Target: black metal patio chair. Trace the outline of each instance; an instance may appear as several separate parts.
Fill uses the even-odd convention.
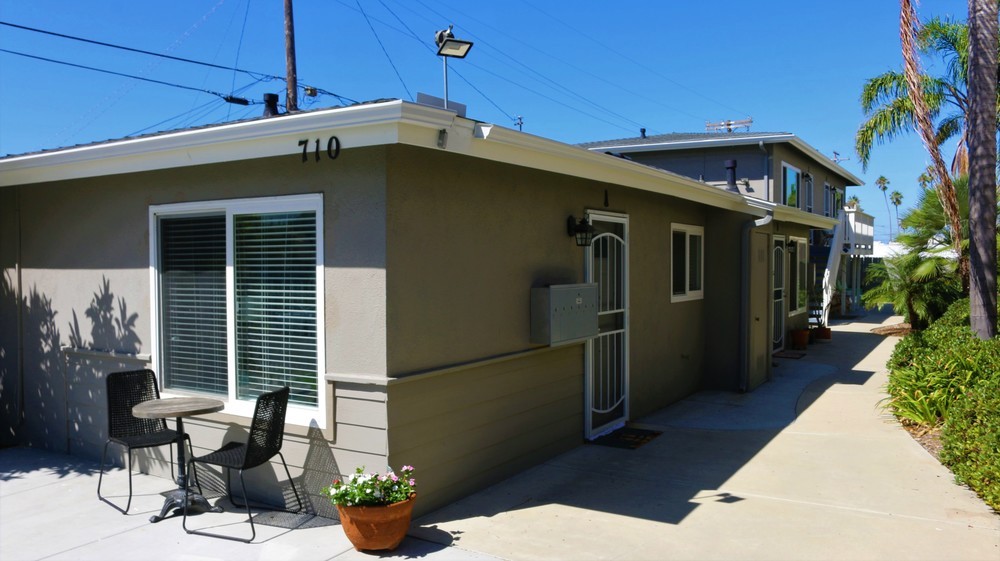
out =
[[[148,369],[140,370],[110,373],[106,379],[106,388],[108,411],[108,436],[103,452],[97,492],[100,499],[118,510],[123,514],[127,514],[132,501],[132,450],[137,449],[149,448],[169,445],[170,455],[171,475],[174,480],[173,446],[180,437],[190,442],[187,434],[180,434],[175,430],[168,428],[165,419],[147,419],[135,417],[132,413],[132,407],[144,401],[160,398],[155,372]],[[128,501],[124,509],[115,504],[101,494],[101,490],[108,448],[112,442],[127,450],[128,461],[125,467],[128,471],[129,490]]]
[[[187,533],[221,538],[250,543],[256,535],[244,479],[244,471],[264,464],[276,455],[280,458],[298,504],[298,509],[290,512],[300,512],[303,507],[302,502],[281,451],[285,419],[290,390],[288,385],[278,390],[261,394],[257,399],[254,413],[246,442],[230,442],[223,445],[220,449],[198,457],[193,457],[189,462],[189,476],[186,492],[191,493],[190,483],[192,479],[199,481],[196,471],[196,463],[219,466],[226,471],[226,489],[229,500],[235,506],[246,509],[251,529],[251,537],[247,539],[186,528],[189,500],[184,504],[182,525]],[[244,503],[237,502],[233,497],[230,475],[232,469],[238,469]]]

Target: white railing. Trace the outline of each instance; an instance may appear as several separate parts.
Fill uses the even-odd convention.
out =
[[[846,230],[846,221],[842,214],[842,219],[836,226],[833,231],[833,238],[834,242],[829,252],[828,259],[822,282],[822,298],[821,319],[822,325],[828,325],[829,313],[833,292],[839,272],[839,268],[842,253],[843,243],[836,243],[841,241]]]

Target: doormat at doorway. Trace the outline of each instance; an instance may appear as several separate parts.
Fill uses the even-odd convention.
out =
[[[785,350],[787,351],[782,351],[773,353],[772,357],[780,358],[799,359],[807,355],[805,352],[791,351]]]
[[[627,427],[624,427],[620,429],[591,441],[592,444],[627,449],[635,449],[649,442],[663,432],[659,431]]]

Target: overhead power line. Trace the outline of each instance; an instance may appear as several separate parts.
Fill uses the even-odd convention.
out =
[[[244,98],[229,95],[209,90],[138,76],[128,74],[110,70],[97,68],[39,56],[0,48],[0,52],[67,66],[114,75],[127,78],[193,91],[196,91],[217,96],[227,102],[242,105],[248,105],[262,103],[255,101],[251,101]]]
[[[262,76],[267,78],[276,79],[284,79],[278,76],[236,68],[219,65],[207,62],[164,54],[91,39],[59,33],[41,29],[0,21],[0,25],[67,39],[116,49],[163,58],[176,61],[199,65],[222,70],[241,72],[256,77]]]
[[[135,53],[222,70],[243,73],[259,81],[272,80],[286,81],[285,77],[271,74],[232,67],[145,50],[107,42],[50,31],[12,23],[0,20],[0,25],[42,34]],[[302,84],[302,88],[311,88],[320,93],[334,97],[343,102],[358,103],[357,101],[318,87]],[[21,53],[13,53],[43,60],[47,60],[41,57],[35,57]],[[149,81],[156,81],[137,77],[122,75]],[[110,73],[114,72],[97,69],[92,69]],[[74,65],[83,68],[87,68],[80,65]],[[49,60],[54,63],[59,61]],[[219,95],[214,92],[208,92]]]

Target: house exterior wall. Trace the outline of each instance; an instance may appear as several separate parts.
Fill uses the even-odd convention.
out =
[[[392,145],[343,150],[338,160],[303,163],[298,155],[64,181],[1,189],[5,202],[19,190],[21,272],[25,393],[24,425],[4,427],[22,443],[97,459],[106,437],[104,378],[108,372],[152,365],[149,209],[151,205],[322,192],[324,216],[326,357],[329,422],[286,426],[284,456],[315,511],[332,517],[333,509],[317,492],[337,474],[411,462],[419,468],[422,513],[582,442],[584,344],[550,348],[529,343],[529,295],[532,287],[583,281],[584,253],[565,232],[566,217],[594,209],[629,215],[631,418],[638,418],[702,388],[708,368],[718,377],[738,370],[731,353],[707,358],[718,350],[706,340],[710,328],[737,323],[736,295],[725,279],[738,277],[738,215],[668,196],[430,149]],[[671,224],[705,227],[705,299],[676,303],[670,302]],[[245,435],[247,418],[221,413],[190,418],[185,424],[198,454]],[[250,479],[269,482],[259,499],[272,502],[291,495],[273,483],[285,479],[280,469],[251,471]],[[166,449],[137,454],[137,468],[166,476]],[[6,274],[13,262],[9,226],[2,226],[1,259]],[[3,320],[3,346],[11,346],[9,320]],[[204,474],[209,487],[222,485],[217,473]]]
[[[104,379],[108,372],[149,366],[152,343],[149,237],[149,205],[323,192],[326,301],[326,361],[329,372],[385,379],[385,148],[345,150],[336,161],[302,163],[298,155],[0,189],[6,199],[20,189],[24,351],[25,419],[21,426],[5,426],[21,443],[98,459],[106,437]],[[385,390],[372,392],[363,384],[337,383],[320,389],[330,395],[331,410],[320,414],[334,416],[337,426],[287,426],[284,453],[294,476],[315,484],[304,486],[314,495],[344,466],[386,464]],[[220,446],[225,438],[245,435],[246,418],[222,414],[195,417],[185,424],[197,453]],[[166,475],[166,449],[137,455],[137,467]],[[5,278],[10,277],[10,222],[4,219],[2,244]],[[8,347],[13,340],[4,314],[3,346]],[[317,510],[332,512],[327,502],[313,497]],[[251,477],[275,479],[269,469]],[[4,309],[10,308],[9,288],[5,288]],[[10,365],[4,360],[5,380]],[[5,394],[5,411],[11,407]]]
[[[547,348],[530,343],[530,288],[584,281],[584,253],[565,232],[566,217],[592,209],[629,215],[631,418],[639,418],[702,388],[707,361],[706,325],[720,323],[736,326],[737,316],[740,215],[673,198],[525,168],[396,145],[390,149],[388,179],[388,371],[394,379],[388,386],[389,454],[391,465],[413,464],[422,470],[420,511],[433,508],[582,442],[584,411],[584,344]],[[706,290],[704,300],[670,303],[671,224],[705,226]],[[718,377],[737,372],[735,352],[712,359]]]

